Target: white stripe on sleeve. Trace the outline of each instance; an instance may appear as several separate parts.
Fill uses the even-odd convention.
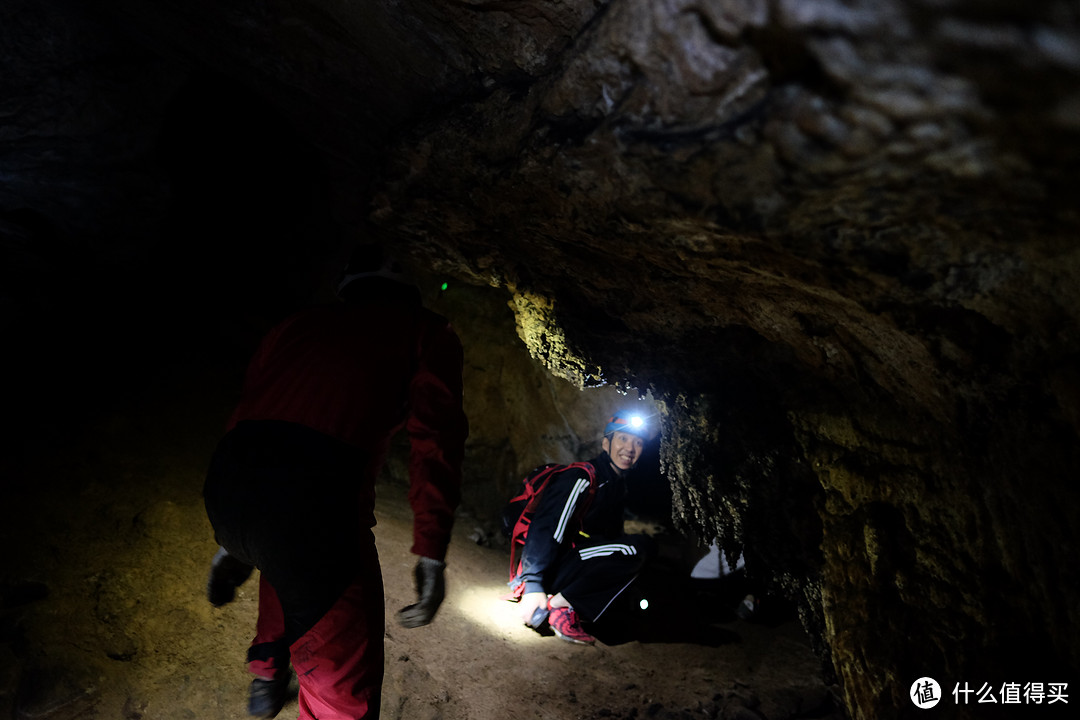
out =
[[[561,516],[555,530],[554,538],[557,542],[562,543],[564,537],[567,525],[573,516],[576,503],[580,495],[588,488],[589,484],[588,478],[579,478],[576,483],[570,494]]]
[[[632,545],[621,543],[611,543],[584,548],[579,551],[579,555],[582,560],[586,560],[598,557],[608,556],[619,553],[629,556],[636,555],[636,548]]]

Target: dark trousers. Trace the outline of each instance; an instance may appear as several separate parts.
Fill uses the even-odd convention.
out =
[[[260,421],[241,423],[223,438],[212,459],[204,489],[205,504],[218,543],[238,559],[260,569],[260,599],[255,641],[249,651],[249,667],[256,675],[278,678],[293,664],[300,686],[299,701],[301,720],[375,720],[379,715],[384,660],[383,647],[384,624],[382,579],[371,527],[374,523],[365,473],[368,464],[362,451],[296,424]]]
[[[204,503],[218,543],[238,559],[258,568],[276,591],[285,615],[286,639],[290,644],[311,628],[326,613],[369,562],[373,539],[360,505],[360,489],[365,465],[363,453],[340,441],[300,425],[273,421],[249,421],[240,423],[222,439],[212,459],[204,487]]]
[[[655,541],[646,535],[624,535],[616,539],[594,539],[576,543],[545,576],[544,583],[552,594],[561,593],[584,621],[596,621],[614,601],[635,579],[651,556],[655,554]]]

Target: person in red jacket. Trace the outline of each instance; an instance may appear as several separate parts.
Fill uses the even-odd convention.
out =
[[[419,556],[415,570],[419,602],[399,611],[397,619],[405,628],[429,624],[443,599],[445,558],[461,484],[461,468],[468,425],[462,406],[462,346],[448,320],[421,306],[420,295],[378,244],[358,246],[339,286],[340,303],[309,308],[284,320],[263,339],[247,370],[242,395],[210,463],[204,487],[206,509],[220,549],[212,562],[207,595],[215,606],[228,602],[255,567],[260,570],[257,630],[248,654],[249,668],[256,676],[251,685],[249,714],[273,718],[285,703],[291,665],[298,678],[300,719],[337,720],[378,717],[383,676],[384,599],[381,572],[373,535],[375,483],[393,435],[404,428],[411,443],[409,501],[414,514],[413,553]]]

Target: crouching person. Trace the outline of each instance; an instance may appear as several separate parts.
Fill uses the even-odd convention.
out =
[[[575,463],[552,474],[530,508],[526,533],[517,532],[511,542],[515,552],[520,548],[520,563],[511,584],[511,599],[519,601],[519,614],[525,624],[538,630],[547,624],[560,639],[577,644],[592,644],[596,640],[583,626],[598,620],[622,592],[628,588],[655,551],[654,541],[649,536],[624,534],[624,516],[627,493],[627,476],[641,458],[650,429],[638,412],[621,411],[611,418],[604,429],[601,454],[587,463]]]

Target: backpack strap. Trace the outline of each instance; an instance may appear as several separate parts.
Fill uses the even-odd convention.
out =
[[[584,471],[589,481],[589,487],[584,500],[575,507],[574,515],[570,521],[580,526],[584,516],[595,494],[596,486],[596,472],[594,466],[588,462],[581,461],[565,465],[551,464],[543,466],[539,471],[527,477],[525,490],[516,500],[529,499],[526,506],[517,520],[510,537],[510,580],[511,594],[505,599],[518,601],[523,593],[524,585],[520,580],[522,558],[519,554],[519,547],[522,555],[531,521],[539,504],[544,490],[554,476],[572,470],[579,469]]]

